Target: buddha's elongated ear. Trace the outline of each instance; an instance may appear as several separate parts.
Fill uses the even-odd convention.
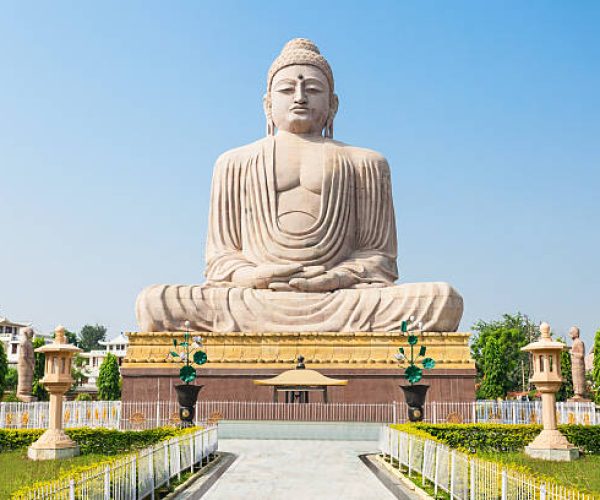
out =
[[[270,94],[268,91],[263,97],[263,107],[266,119],[266,136],[274,136],[275,132],[275,127],[274,123],[272,119],[272,107]]]
[[[339,100],[338,95],[334,93],[331,98],[331,102],[330,104],[329,111],[325,127],[324,134],[325,138],[333,139],[333,125],[334,119],[337,113],[339,105]]]

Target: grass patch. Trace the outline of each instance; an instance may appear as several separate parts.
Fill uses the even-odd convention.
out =
[[[600,455],[584,455],[578,460],[570,462],[554,462],[534,459],[522,453],[516,452],[480,452],[476,456],[486,459],[507,464],[513,464],[525,468],[535,475],[548,477],[553,479],[558,483],[564,486],[576,488],[580,490],[588,491],[595,494],[600,494]]]
[[[11,493],[21,488],[37,482],[52,480],[74,468],[91,465],[115,457],[110,457],[106,455],[94,454],[83,455],[69,459],[59,460],[32,461],[27,458],[27,449],[23,448],[18,450],[5,452],[0,453],[0,498],[10,498]]]

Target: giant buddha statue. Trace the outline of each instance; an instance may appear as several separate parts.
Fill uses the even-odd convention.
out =
[[[287,43],[269,69],[264,104],[267,123],[267,136],[255,142],[226,152],[216,161],[212,185],[206,254],[206,283],[199,285],[154,285],[143,290],[137,299],[136,312],[140,329],[147,332],[180,331],[187,320],[196,331],[229,332],[376,332],[400,330],[402,321],[412,317],[413,324],[428,332],[451,332],[457,330],[463,311],[463,299],[449,284],[441,282],[397,284],[397,238],[389,167],[385,157],[374,151],[333,140],[333,125],[338,106],[332,70],[314,43],[306,39],[294,39]]]

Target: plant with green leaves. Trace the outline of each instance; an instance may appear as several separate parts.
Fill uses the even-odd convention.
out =
[[[189,321],[185,321],[185,326],[186,330],[183,337],[183,341],[179,342],[174,337],[173,342],[174,350],[170,351],[168,358],[177,361],[185,363],[180,370],[179,377],[184,383],[189,384],[195,380],[197,375],[195,365],[199,367],[207,362],[208,358],[206,352],[202,350],[203,344],[203,339],[199,336],[192,336],[189,330],[190,326]]]
[[[0,401],[5,389],[6,382],[6,378],[8,371],[8,361],[7,356],[2,343],[0,341]]]
[[[593,361],[592,376],[592,381],[594,392],[594,401],[598,404],[600,404],[600,329],[595,334],[594,345],[593,349],[594,355]]]
[[[483,352],[483,376],[480,387],[477,391],[477,398],[492,399],[500,398],[505,396],[504,379],[505,381],[505,346],[497,339],[490,337],[486,343]]]
[[[120,373],[117,357],[113,353],[108,353],[100,367],[99,374],[97,381],[98,393],[98,399],[110,401],[120,399],[121,392]]]
[[[415,349],[418,343],[418,336],[411,333],[408,336],[408,343],[410,347],[410,358],[407,358],[403,347],[398,348],[398,352],[395,356],[396,360],[400,363],[408,362],[408,366],[405,369],[404,376],[412,386],[421,380],[423,375],[423,370],[432,370],[435,366],[435,361],[429,357],[425,357],[426,353],[426,346],[420,346],[418,353],[415,357]],[[408,321],[403,321],[401,325],[401,329],[403,333],[407,333],[408,329]],[[422,327],[422,323],[419,323],[419,332]],[[422,367],[417,366],[417,363],[421,363]],[[414,316],[409,319],[414,322]]]
[[[561,373],[563,380],[563,382],[556,396],[556,401],[563,402],[574,396],[573,382],[572,377],[572,366],[571,355],[568,350],[563,350],[560,355],[561,359]],[[564,337],[560,337],[556,340],[566,344]]]
[[[483,383],[486,371],[485,362],[485,352],[486,344],[492,339],[499,344],[488,349],[488,351],[496,347],[502,357],[503,371],[502,380],[503,394],[512,391],[526,391],[529,387],[529,379],[532,374],[529,354],[520,350],[526,345],[538,339],[540,334],[537,323],[524,314],[519,312],[513,315],[503,314],[501,319],[489,321],[480,320],[473,325],[473,335],[471,339],[471,354],[476,365],[478,382]]]
[[[49,399],[49,395],[41,382],[44,376],[45,364],[45,353],[35,352],[37,348],[42,347],[46,344],[45,340],[41,337],[33,338],[34,360],[34,368],[32,390],[32,394],[40,401],[46,401]]]

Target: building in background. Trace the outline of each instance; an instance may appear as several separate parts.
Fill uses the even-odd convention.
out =
[[[89,352],[84,352],[79,355],[84,359],[84,364],[82,368],[82,372],[86,378],[86,382],[78,389],[85,392],[96,392],[96,383],[99,373],[100,366],[108,353],[114,354],[117,358],[120,366],[127,350],[128,340],[126,336],[122,334],[113,339],[108,341],[99,341],[101,345],[105,346],[105,350],[93,350]]]

